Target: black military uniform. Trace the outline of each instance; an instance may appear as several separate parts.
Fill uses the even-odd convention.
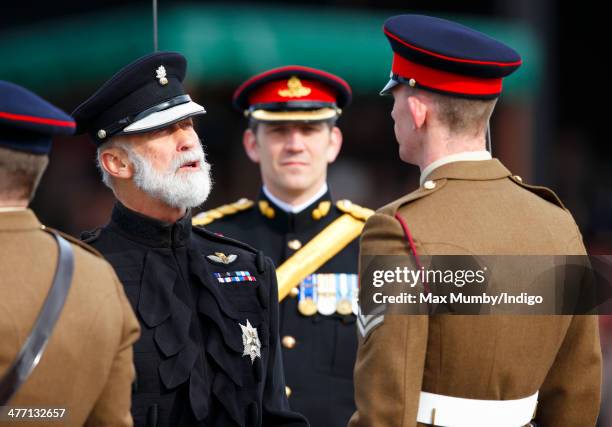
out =
[[[358,238],[356,238],[294,289],[280,305],[280,326],[287,391],[291,408],[305,415],[312,426],[325,427],[345,426],[355,410],[353,382],[353,370],[357,346],[355,317],[357,306],[352,297],[357,295]],[[256,202],[245,199],[204,212],[194,218],[194,223],[207,229],[245,242],[261,250],[274,261],[277,268],[342,215],[354,215],[364,222],[363,209],[345,200],[334,202],[329,191],[298,213],[287,212],[272,201],[262,189]],[[277,121],[274,112],[279,111],[286,115],[281,120],[294,120],[286,112],[293,112],[304,121],[304,114],[312,114],[313,120],[318,120],[317,114],[325,116],[324,108],[339,106],[322,104],[315,93],[303,97],[295,96],[291,99],[299,104],[293,109],[290,102],[273,102],[278,91],[288,87],[314,88],[312,81],[320,82],[325,89],[338,91],[334,95],[342,108],[348,101],[345,83],[337,83],[336,77],[320,71],[302,67],[283,67],[257,76],[243,84],[236,94],[235,103],[240,110],[247,110],[253,119]],[[335,308],[342,298],[350,303],[339,312]],[[248,100],[258,99],[266,108],[262,111]],[[320,247],[321,253],[327,252],[328,247]]]
[[[116,270],[142,327],[142,336],[133,349],[137,376],[132,397],[132,412],[136,426],[308,426],[303,417],[289,411],[279,350],[277,289],[273,263],[247,245],[192,227],[190,213],[175,223],[166,223],[137,213],[117,202],[110,222],[101,229],[84,234],[83,238],[102,253]],[[142,129],[142,124],[157,128],[204,111],[183,94],[181,84],[185,71],[185,58],[175,53],[157,53],[142,58],[119,72],[74,113],[80,128],[88,131],[98,143],[123,130],[122,126]]]

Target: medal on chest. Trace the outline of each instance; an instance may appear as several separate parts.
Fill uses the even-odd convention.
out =
[[[259,339],[257,329],[253,327],[247,318],[246,325],[238,323],[242,331],[242,337],[244,349],[243,350],[243,356],[250,357],[252,364],[256,358],[261,358],[261,343]]]
[[[349,273],[320,273],[307,276],[299,285],[298,302],[298,311],[305,316],[311,316],[318,312],[319,314],[328,316],[337,313],[341,315],[345,315],[356,314],[358,306],[357,301],[357,275]]]
[[[301,314],[305,316],[310,316],[314,315],[317,311],[317,298],[318,296],[316,292],[315,282],[313,281],[317,279],[312,277],[316,275],[310,275],[303,280],[299,285],[298,304],[298,309]]]

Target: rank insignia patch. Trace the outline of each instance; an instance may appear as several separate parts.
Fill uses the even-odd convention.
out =
[[[370,333],[384,322],[384,313],[386,309],[386,305],[382,305],[373,310],[371,315],[364,315],[359,308],[357,319],[357,323],[359,334],[364,340]]]
[[[257,281],[255,276],[251,275],[251,273],[247,271],[236,271],[232,272],[218,273],[213,273],[214,277],[221,283],[240,282],[255,282]]]

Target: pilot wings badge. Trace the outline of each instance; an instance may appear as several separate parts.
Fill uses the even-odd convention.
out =
[[[235,261],[238,257],[237,255],[233,254],[225,255],[224,253],[220,252],[215,252],[214,254],[208,255],[207,256],[208,259],[216,263],[228,265]]]

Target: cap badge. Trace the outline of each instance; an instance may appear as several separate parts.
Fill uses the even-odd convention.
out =
[[[257,357],[261,358],[260,347],[261,349],[261,343],[259,339],[257,329],[253,327],[247,318],[246,325],[239,324],[242,331],[242,336],[243,344],[244,348],[242,356],[246,356],[250,357],[252,364]]]
[[[238,258],[238,256],[234,254],[225,255],[224,253],[218,252],[213,253],[215,254],[207,255],[207,258],[214,262],[227,265],[232,263],[233,262]]]
[[[281,97],[290,98],[298,98],[309,95],[312,91],[311,88],[303,86],[301,82],[298,77],[292,76],[287,82],[287,89],[281,89],[277,92]]]
[[[168,82],[165,66],[161,65],[156,69],[156,77],[161,85],[166,85]]]

